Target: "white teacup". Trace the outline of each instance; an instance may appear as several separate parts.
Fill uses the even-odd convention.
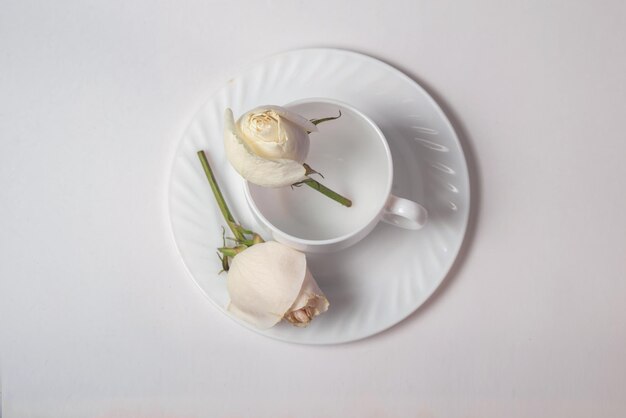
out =
[[[349,247],[364,238],[381,220],[406,229],[418,230],[426,224],[427,211],[418,203],[392,195],[393,163],[388,144],[381,130],[365,115],[351,106],[335,100],[314,98],[291,102],[287,107],[309,119],[331,117],[342,113],[341,118],[319,124],[319,132],[310,134],[311,144],[306,163],[325,177],[311,176],[326,186],[352,200],[352,207],[345,207],[303,184],[300,189],[282,188],[264,188],[244,181],[245,196],[253,214],[275,240],[302,251],[318,253],[334,252]]]

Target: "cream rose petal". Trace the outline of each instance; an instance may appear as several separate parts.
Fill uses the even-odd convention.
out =
[[[304,254],[279,243],[271,241],[254,245],[234,257],[228,273],[228,282],[227,287],[231,300],[227,310],[241,319],[261,329],[270,328],[280,321],[294,303],[300,293],[307,273],[306,258]]]
[[[288,321],[297,326],[307,326],[314,317],[328,310],[329,304],[328,300],[323,293],[317,284],[308,268],[299,294],[291,307],[285,317]]]
[[[296,161],[302,163],[307,156],[310,145],[310,139],[307,131],[289,120],[276,115],[276,119],[272,120],[273,126],[270,126],[269,132],[263,131],[260,132],[251,120],[259,114],[248,113],[240,118],[236,123],[236,128],[239,129],[240,137],[252,152],[261,157],[274,160],[279,159],[287,159]]]
[[[298,126],[310,132],[318,132],[318,127],[309,120],[302,116],[286,108],[280,106],[272,105],[263,105],[265,106],[260,106],[246,113],[259,113],[263,112],[267,110],[272,110],[282,117],[292,122]]]
[[[310,272],[307,269],[300,293],[288,311],[294,311],[302,308],[306,306],[312,306],[319,310],[318,314],[326,311],[329,305],[328,301]]]
[[[281,187],[290,185],[305,179],[305,168],[299,163],[295,161],[286,159],[270,160],[260,157],[250,152],[243,141],[238,137],[235,125],[234,117],[231,109],[226,109],[225,116],[225,121],[224,142],[226,155],[231,164],[239,174],[251,183],[266,187]]]

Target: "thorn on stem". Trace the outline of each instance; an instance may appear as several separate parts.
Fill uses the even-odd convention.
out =
[[[326,178],[321,173],[315,170],[309,165],[305,163],[303,163],[303,167],[305,168],[305,175],[308,176],[315,174],[317,174],[321,176],[322,178]]]

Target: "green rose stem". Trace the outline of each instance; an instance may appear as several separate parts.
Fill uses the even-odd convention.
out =
[[[233,233],[237,241],[241,242],[245,242],[247,241],[243,233],[250,232],[243,229],[235,220],[228,207],[216,181],[215,177],[207,159],[205,152],[201,149],[197,154],[201,162],[208,181],[221,212],[226,222]]]
[[[352,203],[350,199],[348,199],[325,186],[315,180],[309,178],[297,183],[293,186],[300,186],[301,184],[305,184],[310,187],[316,190],[330,198],[347,207],[351,207]],[[315,119],[310,120],[313,124],[317,125],[325,122],[334,120],[339,119],[342,115],[340,109],[338,116]],[[308,164],[304,164],[306,171],[306,175],[315,174],[319,174],[323,177],[321,174],[312,169]]]
[[[300,186],[301,184],[305,184],[310,187],[341,204],[347,207],[352,207],[352,201],[339,194],[331,189],[327,187],[315,180],[310,178],[304,180],[293,185],[296,186]]]
[[[351,207],[352,203],[350,199],[348,199],[327,187],[323,185],[317,181],[309,177],[309,178],[291,185],[299,188],[302,184],[306,184],[310,187],[316,190],[330,198],[347,207]],[[322,174],[311,168],[308,164],[304,163],[303,165],[305,169],[305,175],[309,176],[313,174],[317,174],[324,178]]]

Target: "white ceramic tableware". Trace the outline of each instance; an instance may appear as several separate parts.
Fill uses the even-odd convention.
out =
[[[468,221],[470,202],[469,179],[464,155],[454,130],[439,106],[424,89],[400,71],[374,58],[349,51],[317,48],[291,51],[269,57],[253,65],[223,85],[195,114],[181,139],[172,163],[168,201],[168,208],[174,243],[193,281],[221,313],[252,331],[280,340],[305,344],[330,344],[357,340],[380,332],[396,324],[420,307],[439,286],[455,261],[463,240]],[[222,243],[223,220],[196,154],[199,149],[205,150],[219,184],[234,215],[241,224],[254,230],[261,229],[248,207],[239,174],[231,167],[224,154],[223,139],[224,108],[231,107],[237,116],[263,103],[283,104],[310,97],[330,97],[352,105],[370,117],[386,136],[393,159],[393,181],[391,193],[421,203],[428,211],[428,223],[416,233],[380,222],[367,237],[351,247],[335,253],[307,255],[307,264],[330,303],[330,309],[303,329],[284,324],[260,331],[236,320],[225,309],[229,300],[225,278],[215,251]],[[303,195],[312,195],[309,190],[297,190]],[[178,278],[180,286],[184,285],[185,278]]]
[[[245,196],[252,212],[274,240],[302,251],[317,253],[334,252],[352,246],[369,234],[381,220],[406,229],[415,230],[422,228],[426,222],[428,212],[418,203],[391,194],[393,179],[393,162],[390,150],[385,136],[372,120],[354,107],[333,99],[317,98],[296,101],[285,106],[308,119],[322,118],[341,114],[340,118],[322,123],[318,127],[318,132],[310,133],[311,145],[306,163],[325,176],[310,176],[352,200],[352,207],[346,207],[307,187],[291,188],[269,188],[258,186],[243,180]]]

